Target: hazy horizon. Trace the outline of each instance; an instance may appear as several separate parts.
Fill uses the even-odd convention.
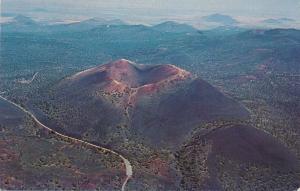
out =
[[[260,20],[272,18],[290,18],[298,21],[300,17],[300,1],[296,0],[289,0],[285,1],[275,0],[257,0],[253,1],[247,0],[229,0],[225,2],[220,0],[201,1],[193,0],[179,1],[181,0],[166,0],[163,2],[156,0],[143,1],[133,0],[120,0],[102,1],[90,0],[86,1],[80,0],[75,2],[70,0],[52,0],[51,2],[44,0],[3,0],[1,3],[1,15],[6,14],[22,14],[31,16],[34,18],[43,20],[60,19],[76,19],[80,20],[93,17],[100,17],[108,19],[113,19],[117,18],[127,20],[127,21],[148,23],[166,20],[190,21],[199,17],[211,14],[217,13],[229,15],[239,19],[249,22],[253,20]]]

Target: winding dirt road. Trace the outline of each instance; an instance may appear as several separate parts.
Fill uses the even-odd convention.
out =
[[[19,81],[19,83],[24,84],[31,84],[35,79],[38,74],[38,72],[36,72],[30,80],[26,80],[24,79]]]
[[[130,161],[127,159],[122,155],[112,150],[99,146],[96,145],[79,139],[67,136],[53,130],[42,123],[29,111],[17,104],[5,98],[0,95],[0,98],[13,105],[27,114],[32,118],[33,118],[36,123],[42,127],[60,137],[70,139],[76,142],[78,142],[94,148],[102,150],[106,152],[109,152],[116,155],[122,159],[125,165],[126,171],[126,178],[122,185],[122,186],[121,190],[124,191],[127,183],[130,178],[132,177],[133,173],[132,167]]]

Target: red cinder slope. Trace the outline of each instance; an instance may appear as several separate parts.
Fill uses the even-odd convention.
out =
[[[246,118],[248,114],[247,110],[237,102],[225,96],[206,82],[193,76],[188,72],[175,66],[167,64],[163,65],[147,65],[137,64],[127,60],[123,59],[80,72],[62,81],[54,90],[53,104],[58,109],[56,116],[60,116],[57,120],[63,130],[78,134],[80,136],[88,131],[92,133],[95,141],[107,139],[107,135],[119,130],[117,127],[124,126],[128,128],[138,136],[143,137],[150,144],[154,146],[165,146],[175,148],[183,142],[185,138],[195,126],[205,122],[222,119],[226,120]]]

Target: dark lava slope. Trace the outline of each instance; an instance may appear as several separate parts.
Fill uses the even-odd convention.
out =
[[[137,64],[123,59],[86,70],[78,73],[65,79],[52,90],[53,95],[51,104],[52,108],[46,108],[48,114],[61,130],[70,134],[75,134],[80,137],[84,136],[91,141],[112,145],[117,141],[121,141],[122,133],[125,129],[131,133],[128,134],[141,138],[150,145],[155,146],[164,146],[175,148],[183,142],[193,128],[202,123],[218,120],[229,120],[244,119],[248,117],[248,111],[238,103],[232,99],[227,97],[221,93],[215,88],[201,79],[193,76],[188,72],[172,65],[147,65]],[[112,140],[108,140],[109,137],[116,137],[117,133],[120,139]]]
[[[182,183],[183,187],[187,190],[296,190],[300,185],[300,169],[299,162],[294,154],[272,136],[262,131],[248,125],[236,124],[225,125],[207,132],[198,134],[185,145],[177,155],[180,167],[184,177]]]

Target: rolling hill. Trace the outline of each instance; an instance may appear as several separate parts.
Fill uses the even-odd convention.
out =
[[[212,130],[196,134],[182,149],[177,155],[182,170],[183,176],[182,184],[185,190],[247,190],[253,188],[257,190],[265,190],[275,189],[282,190],[293,190],[300,184],[299,179],[300,166],[296,156],[272,136],[262,131],[248,125],[242,124],[229,124],[227,125],[222,125]]]
[[[167,21],[153,26],[152,29],[155,30],[162,32],[179,33],[191,33],[200,32],[197,29],[187,24],[183,24],[171,21]]]
[[[211,22],[216,23],[227,26],[234,25],[238,24],[239,22],[230,16],[228,15],[217,14],[214,14],[210,15],[202,17],[202,20],[206,22]]]

